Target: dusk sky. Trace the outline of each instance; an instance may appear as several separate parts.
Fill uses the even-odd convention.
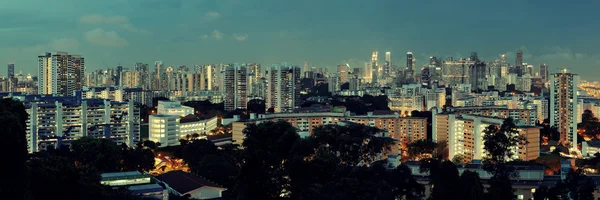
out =
[[[6,75],[6,63],[14,62],[16,70],[37,75],[37,56],[45,52],[64,51],[85,56],[88,71],[103,68],[114,68],[119,63],[130,68],[137,62],[152,63],[159,60],[172,66],[214,63],[234,63],[257,62],[265,66],[283,62],[301,66],[305,60],[317,67],[331,67],[347,62],[353,67],[362,67],[370,58],[371,51],[380,51],[380,62],[384,62],[384,51],[392,51],[392,61],[403,68],[406,51],[415,53],[419,69],[429,56],[446,57],[466,57],[473,51],[477,51],[483,60],[492,60],[500,53],[507,53],[512,65],[516,49],[524,50],[524,62],[535,65],[537,72],[539,64],[547,63],[553,72],[565,67],[589,80],[600,80],[600,39],[599,35],[600,1],[522,0],[483,1],[479,0],[420,0],[416,1],[394,0],[150,0],[3,0],[0,4],[0,63],[4,63],[0,75]]]

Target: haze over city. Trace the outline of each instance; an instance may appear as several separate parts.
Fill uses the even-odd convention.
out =
[[[339,64],[349,63],[353,67],[358,67],[370,59],[370,51],[391,51],[393,62],[401,62],[405,53],[409,51],[414,52],[419,68],[431,55],[442,59],[448,56],[466,57],[475,50],[483,60],[491,60],[501,53],[506,53],[509,61],[513,61],[516,50],[523,49],[525,62],[537,66],[545,62],[554,71],[566,67],[581,75],[583,79],[590,79],[600,74],[591,70],[600,66],[600,40],[596,35],[599,27],[594,24],[600,15],[595,9],[600,5],[598,1],[573,2],[565,3],[557,0],[541,1],[521,1],[517,0],[499,1],[393,1],[381,0],[369,1],[349,0],[319,1],[315,0],[293,1],[263,0],[252,1],[234,0],[161,0],[127,1],[115,0],[93,1],[59,0],[51,4],[39,0],[5,1],[0,8],[0,18],[7,19],[0,22],[0,62],[14,62],[18,71],[35,74],[37,57],[45,52],[64,51],[87,56],[87,69],[92,70],[121,65],[131,67],[137,62],[149,63],[159,60],[172,66],[214,63],[255,62],[269,65],[284,62],[301,66],[305,60],[313,66],[333,68]]]

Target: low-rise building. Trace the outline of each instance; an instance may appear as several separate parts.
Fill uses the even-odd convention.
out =
[[[137,171],[131,171],[127,172],[101,173],[101,184],[107,186],[116,188],[121,187],[125,187],[129,190],[135,195],[144,198],[156,199],[169,200],[169,193],[167,189],[160,185],[155,182],[149,174],[143,174]]]
[[[194,199],[213,199],[222,197],[222,193],[227,189],[223,187],[202,177],[192,174],[181,171],[172,171],[165,173],[155,177],[168,188],[170,194],[182,197],[187,195]]]
[[[397,139],[404,143],[409,143],[416,140],[427,139],[427,118],[413,117],[401,117],[397,112],[381,114],[370,112],[366,115],[354,115],[349,112],[342,113],[328,112],[321,113],[283,113],[263,114],[259,115],[251,114],[249,120],[244,120],[233,122],[232,129],[233,139],[236,144],[241,144],[245,138],[243,131],[248,124],[259,124],[265,122],[282,120],[288,122],[298,129],[300,136],[305,137],[313,134],[313,130],[317,127],[332,124],[337,124],[342,121],[347,121],[377,128],[386,131],[391,138]]]

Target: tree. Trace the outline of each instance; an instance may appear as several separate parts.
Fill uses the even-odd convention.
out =
[[[26,121],[28,117],[24,106],[21,102],[11,99],[2,99],[0,102],[0,124],[2,124],[2,128],[0,131],[0,136],[2,136],[2,140],[0,142],[0,149],[3,154],[3,159],[10,162],[0,165],[0,169],[2,172],[6,172],[3,176],[3,180],[0,184],[0,191],[6,199],[23,199],[26,192],[28,176],[27,175],[26,164],[28,156],[26,133]]]
[[[83,137],[79,139],[74,141],[73,140],[71,147],[75,161],[81,165],[85,167],[93,167],[102,173],[107,172],[113,172],[120,171],[120,162],[122,158],[122,150],[117,144],[112,141],[108,139],[98,139],[91,137]]]
[[[139,171],[143,173],[154,169],[155,161],[155,155],[153,151],[149,148],[144,148],[146,147],[139,146],[135,148],[129,148],[124,144],[121,146],[122,154],[121,171]],[[152,146],[153,142],[151,143],[147,143],[147,145]]]
[[[584,175],[581,170],[576,170],[571,169],[568,173],[564,181],[560,181],[553,190],[556,191],[557,195],[563,199],[570,199],[593,200],[594,198],[594,194],[596,184],[592,179]]]
[[[598,118],[596,118],[592,112],[593,111],[588,110],[585,110],[582,115],[582,122],[597,122],[599,121]]]
[[[533,199],[541,199],[543,200],[550,197],[550,191],[548,187],[544,186],[540,186],[540,187],[536,189],[535,193],[533,195]]]
[[[485,199],[484,192],[484,188],[482,184],[478,173],[472,171],[466,170],[468,171],[464,171],[460,177],[460,184],[462,188],[461,192],[462,196],[461,195],[462,199],[467,200],[481,200]]]
[[[246,137],[242,144],[244,148],[243,159],[243,164],[240,170],[235,189],[235,193],[242,199],[268,199],[279,198],[284,191],[289,191],[289,180],[287,177],[286,169],[284,164],[288,161],[290,151],[296,142],[300,140],[295,128],[288,123],[283,121],[277,122],[268,122],[257,125],[248,125],[244,132]]]
[[[452,159],[452,162],[456,164],[465,164],[465,156],[461,154],[459,154],[455,155]]]
[[[513,192],[510,180],[511,177],[518,176],[512,168],[506,164],[513,156],[515,153],[515,148],[522,144],[526,144],[526,141],[524,137],[520,136],[512,119],[513,118],[507,118],[500,127],[493,125],[488,126],[484,131],[484,149],[488,154],[485,159],[484,169],[493,175],[489,181],[490,187],[487,194],[489,199],[513,199]]]
[[[421,157],[426,156],[433,156],[433,154],[436,149],[437,145],[435,142],[428,140],[416,140],[411,143],[407,144],[407,148],[409,159],[415,160],[420,160]]]

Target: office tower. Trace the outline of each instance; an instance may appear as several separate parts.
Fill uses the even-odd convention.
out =
[[[349,67],[346,63],[346,65],[338,65],[338,70],[339,80],[340,84],[343,84],[347,82],[348,80],[348,73]]]
[[[372,52],[372,57],[371,62],[373,66],[378,66],[378,53],[379,52],[376,51]]]
[[[49,94],[61,96],[74,96],[73,92],[82,88],[85,84],[85,65],[84,58],[79,55],[70,55],[66,52],[58,52],[54,54],[48,53],[38,57],[38,94]]]
[[[308,74],[305,72],[311,71],[310,68],[308,61],[304,61],[303,71],[305,75]],[[305,76],[304,78],[313,78],[311,77],[307,77]]]
[[[448,57],[442,64],[442,79],[446,86],[453,86],[459,84],[465,84],[470,82],[469,75],[470,69],[469,71],[469,66],[473,65],[476,63],[467,59],[454,60],[452,57]]]
[[[300,68],[293,66],[288,66],[285,62],[281,65],[273,65],[268,73],[268,91],[266,105],[267,109],[272,109],[276,112],[292,112],[295,108],[302,104],[300,97],[301,84],[300,73]]]
[[[372,78],[372,74],[373,72],[372,67],[372,63],[366,62],[365,61],[364,73],[363,80],[364,78],[365,82],[371,82]]]
[[[412,52],[407,52],[406,63],[406,68],[404,74],[405,76],[405,80],[409,83],[413,83],[414,81],[414,72],[415,60]]]
[[[392,63],[391,60],[391,52],[386,52],[385,57],[386,65],[390,65],[390,67]]]
[[[547,64],[541,64],[540,67],[540,77],[541,77],[543,82],[546,83],[548,81],[549,77],[549,73],[548,69],[549,69]]]
[[[565,68],[558,73],[554,74],[551,78],[550,91],[550,126],[556,126],[560,134],[560,140],[563,142],[571,142],[571,147],[576,147],[577,143],[577,126],[578,112],[577,108],[578,98],[577,94],[579,79],[579,75],[568,73]]]
[[[516,59],[515,69],[518,76],[522,76],[523,73],[525,69],[524,70],[523,61],[523,54],[522,50],[518,50],[517,52]]]

